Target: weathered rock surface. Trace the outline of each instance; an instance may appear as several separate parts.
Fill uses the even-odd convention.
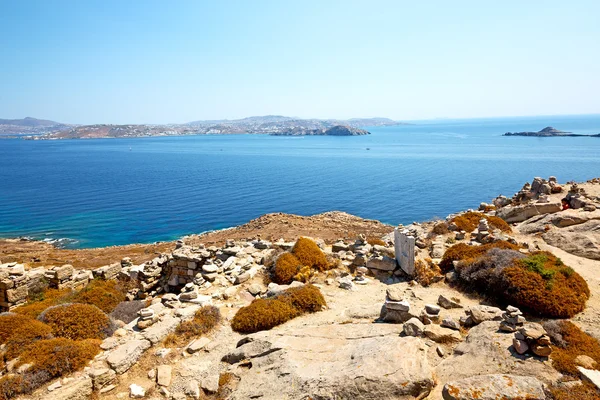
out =
[[[119,374],[123,373],[136,363],[146,349],[147,350],[152,344],[147,340],[131,340],[113,349],[107,359],[108,364]]]
[[[310,397],[320,399],[407,399],[425,395],[430,391],[434,383],[424,346],[420,339],[412,337],[399,337],[394,325],[376,324],[350,324],[344,325],[309,326],[298,328],[258,333],[252,336],[253,342],[244,343],[236,351],[251,359],[253,367],[244,375],[231,399],[245,399],[255,397],[264,399],[299,398]],[[228,358],[232,360],[239,359],[239,354]],[[244,347],[252,348],[245,352]]]
[[[498,209],[497,216],[509,223],[521,222],[537,215],[555,213],[562,210],[561,202],[553,200],[553,201],[546,203],[531,203],[514,206],[508,206]]]
[[[534,400],[546,400],[542,384],[539,380],[534,377],[510,375],[498,374],[481,375],[450,382],[445,385],[443,391],[443,396],[444,400],[495,400],[499,399],[508,400],[519,400],[523,399]]]
[[[76,380],[53,391],[51,395],[47,395],[54,400],[87,400],[91,397],[92,393],[92,382],[91,378],[85,378]]]
[[[144,338],[151,342],[153,345],[161,341],[170,333],[174,332],[177,327],[181,321],[179,318],[170,315],[166,315],[163,319],[148,328],[144,332]]]
[[[600,220],[591,220],[584,223],[565,228],[551,230],[542,235],[543,238],[549,245],[557,247],[567,252],[578,256],[600,261]]]

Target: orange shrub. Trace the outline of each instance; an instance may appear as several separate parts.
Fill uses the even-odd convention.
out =
[[[499,241],[478,246],[473,246],[463,243],[459,243],[447,249],[444,254],[439,266],[444,273],[447,272],[453,268],[453,261],[462,261],[476,258],[481,256],[491,249],[495,248],[515,250],[519,250],[519,246],[510,243],[505,241]]]
[[[99,279],[95,279],[83,289],[74,296],[73,302],[93,305],[99,308],[106,313],[112,312],[118,304],[125,300],[125,295],[119,286],[119,282],[112,280],[105,281]]]
[[[459,229],[468,232],[472,232],[478,227],[480,219],[485,218],[488,222],[489,226],[492,228],[498,229],[504,232],[511,232],[512,230],[508,224],[505,221],[498,217],[492,216],[488,216],[484,214],[477,212],[466,212],[466,213],[459,215],[455,217],[451,220]]]
[[[375,237],[368,237],[366,242],[372,246],[378,245],[383,246],[387,246],[387,243],[382,240],[382,239]]]
[[[282,284],[287,284],[291,283],[294,278],[299,271],[302,266],[301,262],[291,253],[283,253],[277,260],[275,266],[273,270],[273,279],[275,283]]]
[[[29,303],[15,309],[14,312],[20,314],[28,316],[32,318],[37,318],[42,312],[48,308],[56,305],[70,302],[71,299],[74,293],[71,289],[64,289],[60,290],[54,289],[48,289],[38,295],[36,300],[28,299]]]
[[[552,254],[547,252],[537,252],[527,257],[516,261],[514,266],[506,268],[501,275],[506,283],[505,293],[507,301],[516,306],[522,307],[535,314],[548,317],[559,318],[569,318],[582,311],[590,294],[588,286],[584,279]]]
[[[217,326],[221,320],[221,315],[219,309],[214,306],[204,306],[197,311],[192,319],[181,323],[176,330],[176,335],[189,339],[195,336],[200,336],[209,332]]]
[[[579,378],[579,372],[576,367],[575,358],[580,355],[586,355],[592,358],[600,365],[600,343],[594,338],[580,330],[577,326],[569,321],[559,321],[554,325],[558,327],[558,332],[549,332],[552,337],[552,333],[561,335],[560,340],[552,340],[555,342],[560,341],[564,343],[564,346],[553,346],[553,351],[551,355],[552,365],[556,370],[564,374]]]
[[[329,264],[325,255],[315,242],[305,237],[301,237],[296,242],[291,252],[299,260],[301,265],[310,267],[322,271],[329,269]]]
[[[326,305],[325,300],[319,290],[314,285],[305,285],[301,287],[288,289],[276,297],[271,299],[256,299],[249,306],[240,308],[234,317],[231,324],[233,330],[242,333],[251,333],[269,329],[286,322],[304,313],[320,311],[322,307]]]
[[[52,330],[49,326],[39,321],[35,320],[23,315],[16,314],[0,315],[0,342],[6,344],[4,359],[9,360],[18,357],[26,346],[37,340],[50,338]]]
[[[75,303],[57,306],[51,308],[45,311],[39,318],[50,326],[55,336],[74,340],[89,339],[102,339],[107,336],[107,332],[110,328],[110,320],[100,309],[95,306]]]
[[[231,326],[234,331],[242,333],[251,333],[270,329],[287,321],[294,318],[299,315],[298,311],[288,304],[277,299],[256,299],[250,305],[240,308],[232,320]]]
[[[0,400],[7,400],[18,395],[23,392],[23,378],[19,375],[10,374],[0,377]]]
[[[422,260],[418,258],[415,262],[415,280],[420,284],[425,287],[426,287],[437,281],[441,275],[441,271],[439,267],[430,259]]]
[[[444,221],[443,221],[434,225],[432,232],[437,235],[441,235],[446,234],[450,232],[448,226],[448,224]]]
[[[562,386],[556,385],[550,386],[548,390],[553,400],[571,400],[575,399],[580,400],[596,400],[600,399],[600,392],[591,382],[584,381],[580,385],[568,386]]]
[[[28,373],[42,372],[53,378],[79,370],[86,366],[89,361],[99,352],[100,340],[89,340],[75,341],[63,338],[55,338],[57,339],[41,340],[36,342],[25,349],[19,359],[19,364],[32,364],[32,368]]]

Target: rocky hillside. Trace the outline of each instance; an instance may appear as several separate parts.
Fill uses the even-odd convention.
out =
[[[142,398],[153,399],[461,399],[554,400],[599,398],[600,326],[600,287],[597,283],[597,229],[586,225],[598,220],[600,180],[560,184],[556,178],[536,178],[511,197],[500,196],[491,203],[436,221],[393,228],[338,212],[309,217],[270,214],[239,228],[186,238],[146,259],[124,259],[95,268],[48,264],[37,268],[11,261],[0,266],[0,297],[7,313],[0,315],[1,364],[0,398],[57,399],[61,400]],[[566,241],[552,242],[554,234],[569,235]],[[322,237],[312,223],[324,228]],[[580,249],[568,247],[578,240]],[[298,238],[311,232],[313,238]]]

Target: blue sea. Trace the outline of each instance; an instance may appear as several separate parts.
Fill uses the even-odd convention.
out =
[[[503,137],[504,132],[536,131],[548,126],[575,133],[600,134],[600,115],[452,120],[416,121],[412,125],[368,128],[372,135],[353,137],[279,137],[260,135],[211,135],[149,138],[47,141],[0,140],[0,237],[25,236],[53,241],[68,247],[81,248],[172,240],[184,235],[239,225],[266,213],[280,212],[309,215],[335,209],[393,224],[427,220],[476,206],[500,194],[510,196],[535,176],[557,176],[560,182],[571,180],[583,181],[600,175],[600,138],[574,137],[557,138]]]

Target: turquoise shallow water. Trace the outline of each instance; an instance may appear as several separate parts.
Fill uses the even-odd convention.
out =
[[[283,212],[308,215],[331,210],[340,210],[393,224],[425,220],[473,207],[500,194],[511,195],[535,176],[556,175],[560,181],[589,179],[600,175],[600,138],[537,138],[500,136],[505,132],[539,130],[548,125],[576,133],[600,134],[600,115],[592,116],[510,118],[497,119],[421,121],[409,126],[369,128],[373,135],[356,137],[314,137],[296,138],[253,135],[166,137],[135,139],[46,141],[0,140],[0,237],[28,236],[50,240],[68,238],[62,243],[71,247],[90,247],[174,239],[182,235],[238,225],[267,212]]]

